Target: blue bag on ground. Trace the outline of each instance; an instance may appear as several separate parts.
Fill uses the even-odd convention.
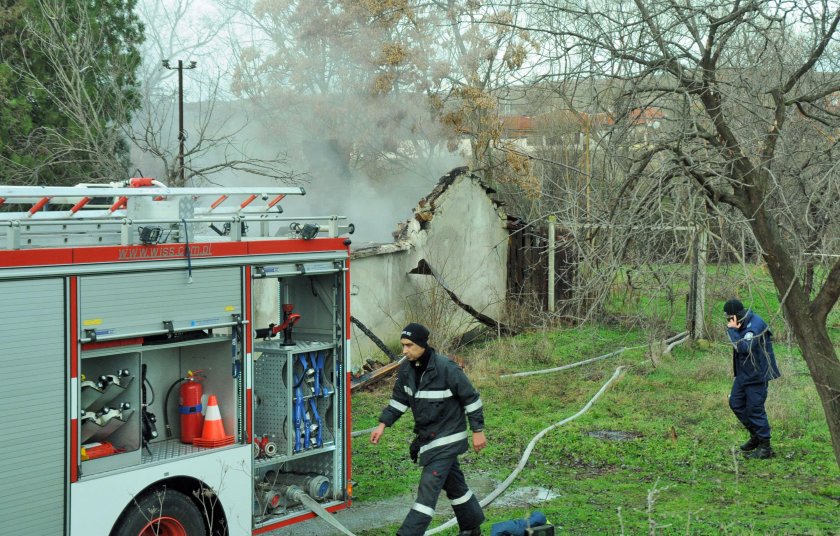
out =
[[[525,536],[527,528],[543,525],[547,523],[547,517],[540,511],[534,511],[527,520],[523,519],[512,520],[500,522],[493,524],[491,528],[491,536]]]

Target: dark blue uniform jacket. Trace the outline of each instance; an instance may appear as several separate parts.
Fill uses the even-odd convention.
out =
[[[482,431],[484,426],[483,407],[480,397],[461,368],[445,356],[432,350],[432,356],[417,385],[412,363],[407,360],[400,366],[390,402],[381,413],[380,421],[389,427],[411,407],[415,423],[414,428],[419,446],[419,464],[423,466],[438,458],[457,456],[468,449],[467,418],[473,432]]]
[[[777,366],[772,344],[772,334],[769,327],[763,319],[750,310],[742,320],[740,328],[728,328],[727,332],[733,345],[733,373],[742,385],[767,382],[780,376],[780,372]]]

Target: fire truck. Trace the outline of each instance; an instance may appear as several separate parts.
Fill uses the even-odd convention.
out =
[[[0,186],[0,261],[0,409],[0,523],[3,535],[256,535],[348,507],[352,498],[349,351],[349,237],[354,227],[339,216],[285,217],[280,205],[306,193],[300,187],[208,188],[169,188],[152,179],[140,178],[106,188]]]

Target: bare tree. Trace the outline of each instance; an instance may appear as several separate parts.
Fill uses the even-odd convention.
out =
[[[473,167],[492,177],[492,169],[508,164],[508,156],[493,157],[491,149],[500,143],[501,125],[495,92],[515,81],[515,73],[528,67],[523,63],[532,44],[525,33],[494,23],[516,21],[511,5],[482,5],[471,0],[367,2],[352,0],[332,0],[324,2],[235,0],[236,7],[248,19],[253,39],[240,46],[234,89],[263,103],[266,108],[277,108],[276,102],[284,102],[284,114],[299,112],[300,122],[310,128],[313,137],[324,141],[343,163],[343,172],[362,170],[370,176],[385,176],[404,170],[429,175],[423,164],[459,151],[462,139],[469,148],[461,158],[473,160]]]
[[[610,125],[601,138],[602,153],[621,169],[620,180],[604,185],[610,197],[604,220],[613,225],[643,224],[681,216],[696,225],[749,228],[780,296],[783,313],[800,347],[823,405],[837,461],[840,465],[840,361],[827,331],[828,316],[840,296],[840,260],[836,240],[840,215],[840,175],[836,167],[838,156],[840,57],[837,43],[840,6],[829,1],[700,1],[642,0],[624,1],[598,0],[590,2],[531,2],[529,24],[520,28],[546,37],[544,52],[551,68],[546,77],[576,88],[578,103],[587,102],[588,111],[607,114]],[[661,128],[650,129],[653,116]]]
[[[143,50],[144,62],[140,75],[142,108],[125,128],[127,136],[141,153],[152,158],[167,184],[175,186],[181,185],[178,112],[178,92],[181,88],[188,103],[183,156],[185,182],[215,182],[217,175],[235,173],[240,181],[248,176],[287,182],[298,180],[299,176],[288,167],[285,153],[278,148],[269,154],[255,154],[241,136],[249,122],[256,119],[257,112],[241,102],[236,102],[224,88],[230,81],[229,67],[222,58],[229,57],[225,32],[230,30],[230,14],[221,10],[210,16],[202,16],[185,0],[145,3],[140,8],[141,17],[147,22],[146,41]],[[197,60],[198,68],[184,71],[184,88],[177,87],[177,71],[164,68],[160,62],[170,60],[174,65],[179,58],[185,65]]]
[[[511,103],[510,88],[527,78],[534,66],[528,62],[531,52],[539,49],[539,43],[528,31],[513,29],[523,13],[516,1],[482,2],[431,2],[431,9],[439,19],[435,26],[443,29],[441,52],[452,66],[447,87],[449,91],[443,107],[443,120],[470,142],[471,167],[492,182],[510,182],[522,185],[535,194],[529,161],[515,146],[505,141],[501,107]]]
[[[224,19],[187,20],[189,2],[143,3],[146,40],[142,51],[135,48],[142,42],[144,29],[134,12],[135,4],[130,0],[103,1],[93,19],[90,6],[77,2],[37,0],[38,13],[25,16],[25,26],[19,37],[20,59],[10,65],[17,76],[31,84],[33,99],[42,98],[50,113],[61,117],[52,124],[35,125],[21,145],[31,155],[33,164],[3,161],[7,181],[18,183],[81,182],[103,182],[123,179],[129,171],[129,145],[157,160],[156,176],[175,186],[181,185],[177,112],[178,87],[173,81],[176,73],[161,68],[162,59],[219,56],[219,51],[210,48],[226,24]],[[196,117],[191,118],[184,148],[185,182],[214,181],[220,172],[237,173],[236,180],[247,175],[288,182],[299,178],[287,168],[285,154],[278,150],[270,154],[254,154],[246,143],[237,138],[249,121],[247,108],[225,102],[223,65],[209,60],[204,75],[195,79],[188,93]],[[188,38],[183,38],[175,29],[190,24]]]

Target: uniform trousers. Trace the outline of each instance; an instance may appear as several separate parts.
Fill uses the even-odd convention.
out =
[[[771,439],[771,428],[766,413],[765,406],[768,390],[768,382],[742,384],[736,376],[734,381],[729,399],[730,408],[739,420],[751,433],[760,439],[767,440]]]
[[[432,461],[424,467],[422,473],[415,502],[397,533],[398,536],[422,536],[430,523],[435,512],[436,503],[441,490],[445,490],[448,499],[450,500],[461,531],[468,531],[479,527],[485,518],[478,500],[467,485],[457,457],[450,457]]]

